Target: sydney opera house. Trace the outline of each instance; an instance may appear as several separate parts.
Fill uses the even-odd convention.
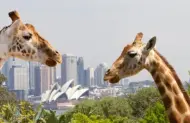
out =
[[[58,100],[78,100],[82,99],[87,98],[89,93],[89,89],[87,88],[83,88],[79,85],[74,85],[74,81],[73,79],[68,81],[65,84],[61,86],[57,83],[56,83],[53,85],[52,85],[51,89],[46,91],[46,92],[42,94],[41,98],[41,102],[45,102],[49,103],[54,102]]]

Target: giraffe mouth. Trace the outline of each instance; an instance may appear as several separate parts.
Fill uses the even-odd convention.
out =
[[[49,58],[49,59],[46,60],[45,64],[50,67],[53,67],[57,65],[57,61],[54,60]]]
[[[104,81],[107,81],[111,83],[118,83],[120,81],[120,77],[117,75],[113,76],[104,76]]]

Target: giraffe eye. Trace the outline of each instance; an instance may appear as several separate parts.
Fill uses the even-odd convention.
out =
[[[30,40],[32,38],[32,34],[30,32],[28,35],[24,35],[23,38],[26,40]]]
[[[132,58],[136,56],[137,54],[137,53],[133,51],[129,51],[128,53],[128,57],[129,56]]]

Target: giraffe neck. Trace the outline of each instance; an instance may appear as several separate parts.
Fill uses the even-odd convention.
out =
[[[6,26],[0,30],[0,71],[1,69],[2,68],[4,63],[9,57],[8,53],[11,42],[12,41],[7,41],[8,37],[7,35],[6,37],[6,32],[5,32],[9,27],[10,26]]]
[[[190,122],[190,108],[189,104],[190,104],[189,98],[180,80],[176,74],[176,73],[172,67],[159,53],[155,51],[155,54],[150,62],[148,67],[147,68],[147,69],[151,74],[157,86],[161,96],[169,119],[171,123],[186,123]]]

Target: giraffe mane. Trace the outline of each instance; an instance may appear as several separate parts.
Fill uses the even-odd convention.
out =
[[[182,91],[185,98],[189,106],[190,106],[190,101],[189,97],[187,93],[183,87],[182,83],[177,74],[175,70],[172,66],[170,63],[169,65],[169,63],[164,56],[161,55],[158,51],[154,49],[154,51],[161,59],[165,64],[171,71],[172,75],[176,81],[178,85],[179,86],[181,91]]]

